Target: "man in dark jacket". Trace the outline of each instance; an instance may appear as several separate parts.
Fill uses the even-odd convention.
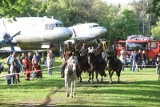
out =
[[[83,45],[80,51],[79,50],[80,55],[82,58],[83,63],[86,64],[87,60],[87,58],[88,48],[87,48],[85,43],[83,43]]]

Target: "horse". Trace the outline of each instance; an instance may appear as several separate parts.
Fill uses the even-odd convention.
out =
[[[89,78],[88,82],[90,82],[91,78],[93,83],[94,76],[94,72],[95,70],[97,82],[99,82],[98,75],[99,72],[101,76],[101,82],[103,80],[103,76],[106,76],[105,71],[105,63],[104,59],[100,59],[103,61],[99,61],[98,56],[94,56],[96,55],[92,52],[90,53],[88,53],[87,57],[88,55],[88,62],[90,66],[89,73]],[[92,74],[92,78],[91,76]]]
[[[65,75],[65,84],[67,97],[69,97],[69,86],[71,89],[70,97],[73,98],[73,95],[75,95],[75,85],[77,77],[76,71],[76,67],[78,62],[77,58],[75,56],[72,56],[67,60],[67,64],[64,71]]]
[[[78,69],[77,72],[77,76],[80,81],[81,82],[82,82],[82,78],[81,75],[84,70],[84,74],[86,72],[90,72],[88,70],[90,66],[88,63],[87,59],[84,60],[83,58],[85,57],[81,56],[80,55],[77,51],[76,55],[78,60],[77,69]]]
[[[122,63],[119,59],[115,58],[117,57],[111,54],[108,54],[107,59],[107,69],[109,73],[110,81],[111,84],[112,82],[112,76],[114,72],[115,71],[118,77],[118,83],[120,83],[120,76],[123,64]]]

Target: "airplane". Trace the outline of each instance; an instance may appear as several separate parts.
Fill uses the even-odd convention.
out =
[[[18,46],[19,47],[23,50],[33,50],[31,49],[37,50],[43,48],[50,48],[55,45],[53,44],[58,44],[67,40],[72,36],[72,32],[69,28],[65,27],[64,27],[62,22],[58,20],[53,18],[49,18],[45,16],[46,17],[23,17],[12,19],[10,18],[0,19],[0,48],[1,48],[7,45],[7,46],[9,45],[10,46],[12,51],[16,51],[14,50],[14,46]],[[14,36],[11,36],[12,35]]]
[[[93,40],[98,39],[104,35],[107,31],[108,30],[104,27],[98,25],[100,24],[94,23],[82,23],[84,24],[79,24],[69,27],[69,28],[72,32],[73,33],[72,37],[68,40],[63,43],[67,43],[70,42],[74,44],[75,43],[78,41],[84,41],[86,42],[91,41],[95,41]]]

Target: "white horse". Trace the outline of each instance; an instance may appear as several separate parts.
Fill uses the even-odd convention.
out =
[[[69,88],[71,88],[70,98],[71,97],[72,99],[74,94],[75,96],[75,85],[77,77],[76,72],[76,67],[78,62],[77,57],[73,56],[71,56],[67,61],[67,65],[64,72],[65,72],[65,84],[67,97],[69,97]]]

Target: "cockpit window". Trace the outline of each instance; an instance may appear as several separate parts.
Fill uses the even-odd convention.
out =
[[[62,23],[58,23],[57,22],[56,27],[63,27],[63,24]]]
[[[61,23],[57,23],[55,24],[46,24],[45,26],[45,30],[52,30],[56,27],[63,27],[63,24]]]
[[[88,28],[100,27],[99,26],[99,25],[93,25]]]
[[[93,25],[93,27],[98,27],[100,25]]]

